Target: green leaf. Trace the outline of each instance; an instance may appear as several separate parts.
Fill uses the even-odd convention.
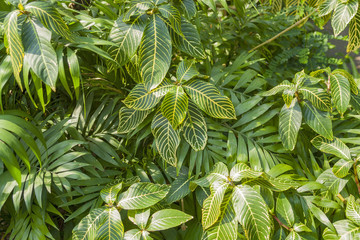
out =
[[[240,181],[244,178],[256,178],[262,175],[262,172],[254,171],[248,166],[246,164],[242,163],[237,163],[239,164],[234,165],[230,172],[230,178],[231,180],[236,182]]]
[[[125,233],[124,240],[140,240],[142,235],[142,231],[138,229],[133,229],[131,230],[130,230],[126,232]]]
[[[328,140],[321,136],[318,136],[311,140],[311,142],[316,148],[325,153],[333,154],[334,155],[342,159],[349,160],[351,160],[351,157],[349,148],[339,139],[335,137],[334,138],[333,140]]]
[[[135,53],[139,45],[140,45],[146,23],[144,17],[138,16],[133,22],[129,23],[125,23],[121,16],[116,20],[114,26],[111,30],[109,35],[108,40],[116,44],[116,46],[110,46],[108,50],[111,57],[121,66],[127,63]],[[115,68],[117,66],[109,61],[110,67],[108,71],[110,71]]]
[[[119,199],[117,206],[127,210],[131,210],[147,208],[155,204],[164,198],[167,194],[169,190],[169,187],[165,185],[154,184],[145,182],[140,183],[136,183],[130,186],[128,190],[124,193],[120,194]]]
[[[293,230],[296,232],[311,232],[313,231],[304,224],[302,223],[295,223],[293,226]]]
[[[339,236],[340,236],[340,240],[357,240],[360,234],[360,226],[357,225],[349,220],[347,220],[343,219],[345,220],[340,220],[334,223],[334,225]]]
[[[316,132],[321,135],[330,140],[333,139],[332,124],[332,122],[330,118],[330,114],[327,112],[320,111],[315,108],[312,104],[306,101],[304,101],[303,108],[304,119],[307,124]]]
[[[150,217],[150,208],[146,208],[148,209],[136,210],[129,210],[128,213],[128,218],[141,229],[145,229],[147,225],[149,217]]]
[[[333,231],[328,228],[325,228],[322,235],[323,239],[332,240],[338,240],[340,239],[338,235],[337,236],[336,231]]]
[[[158,9],[162,16],[169,20],[172,30],[176,32],[177,34],[182,35],[181,26],[181,16],[179,11],[178,10],[178,9],[171,5],[167,4],[168,5],[162,5],[158,7]]]
[[[104,211],[106,215],[106,218],[104,222],[101,226],[97,231],[96,240],[106,240],[123,239],[124,235],[124,225],[123,225],[119,211],[114,207],[110,208],[108,208]]]
[[[24,61],[27,61],[29,65],[36,75],[44,82],[54,90],[55,90],[56,82],[58,74],[58,65],[57,60],[56,53],[51,44],[51,32],[48,30],[37,20],[29,18],[23,25],[23,33],[22,37],[24,45],[25,50],[25,54]]]
[[[245,232],[246,238],[250,240],[266,240],[270,239],[272,230],[272,222],[270,217],[268,208],[264,200],[259,193],[249,186],[245,185],[235,187],[233,192],[232,199],[233,206],[236,214],[236,218],[242,226]]]
[[[340,114],[342,114],[346,111],[350,101],[350,86],[349,81],[342,75],[338,74],[334,74],[330,76],[330,78],[331,94],[336,107],[336,108]]]
[[[125,22],[127,22],[131,20],[132,16],[137,16],[141,15],[153,7],[153,5],[151,1],[146,0],[142,0],[142,1],[137,0],[131,2],[131,6],[130,7],[124,15],[123,20]]]
[[[220,208],[221,213],[216,223],[206,231],[205,236],[201,239],[206,240],[235,240],[237,239],[237,235],[238,225],[235,214],[235,209],[234,211],[233,205],[231,201],[231,192],[228,192],[225,196]]]
[[[337,0],[324,0],[320,6],[319,9],[319,17],[325,16],[329,14],[331,11],[335,9],[337,2]]]
[[[182,60],[179,64],[179,65],[176,72],[176,77],[179,82],[187,81],[198,75],[199,73],[197,70],[195,63],[196,63],[195,60]]]
[[[291,231],[288,236],[287,236],[285,240],[302,240],[301,236],[297,233],[295,231]]]
[[[358,9],[359,4],[357,0],[350,0],[346,1],[338,1],[334,11],[334,13],[332,17],[331,24],[334,30],[334,35],[336,36],[342,32],[346,27],[350,21],[355,15]]]
[[[354,196],[350,195],[347,200],[346,203],[346,208],[345,213],[347,218],[357,225],[360,226],[360,206],[355,200]]]
[[[359,8],[356,14],[352,19],[350,22],[349,27],[349,39],[347,47],[347,52],[349,52],[356,51],[360,46],[360,10]]]
[[[349,160],[340,159],[340,160],[336,162],[336,163],[333,167],[333,169],[332,169],[335,176],[339,178],[342,178],[346,176],[353,165],[355,161]]]
[[[159,231],[164,230],[175,227],[184,223],[192,219],[193,217],[181,211],[173,209],[166,209],[158,211],[157,212],[153,214],[150,220],[149,226],[145,229],[151,231]]]
[[[174,31],[170,29],[171,36],[175,46],[181,51],[193,57],[202,59],[206,58],[206,55],[200,40],[200,37],[198,32],[194,25],[192,25],[189,21],[184,18],[181,18],[181,30],[183,34],[184,35],[179,35]]]
[[[228,179],[229,172],[227,167],[224,163],[220,162],[217,162],[214,166],[212,170],[209,174],[202,178],[198,179],[192,182],[200,186],[204,187],[208,187],[215,182],[226,182]]]
[[[190,190],[190,183],[193,179],[193,177],[188,178],[188,176],[184,174],[179,174],[179,175],[171,184],[169,192],[165,199],[168,204],[169,202],[169,204],[177,201],[183,198],[188,195],[191,191]]]
[[[46,2],[31,2],[31,3],[25,5],[25,10],[30,12],[36,16],[42,23],[45,26],[49,29],[58,34],[69,40],[73,40],[72,34],[67,26],[61,16],[53,6]]]
[[[314,88],[310,88],[304,87],[298,90],[302,95],[303,93],[303,97],[311,102],[313,106],[314,106],[320,110],[323,111],[329,111],[331,107],[331,100],[329,94],[328,94],[322,89]]]
[[[284,223],[288,226],[293,226],[295,221],[294,212],[291,205],[289,200],[287,198],[283,193],[280,193],[277,198],[276,201],[276,214],[280,221]]]
[[[178,129],[177,128],[184,120],[186,116],[186,113],[188,109],[188,98],[183,89],[181,86],[176,86],[173,90],[169,91],[165,96],[162,102],[161,107],[162,114],[167,118],[173,128],[174,129]]]
[[[167,94],[170,90],[174,88],[174,86],[170,81],[170,80],[165,79],[157,88],[149,92],[146,90],[144,84],[140,83],[135,86],[128,95],[123,102],[128,108],[132,108],[136,110],[148,110],[153,108],[160,102],[161,98]]]
[[[121,133],[127,133],[131,131],[136,128],[139,124],[141,124],[151,111],[152,110],[143,110],[145,111],[131,109],[124,107],[122,107],[119,112],[119,123],[118,132]]]
[[[286,80],[284,81],[280,84],[269,90],[260,94],[262,96],[271,96],[276,94],[287,89],[289,89],[294,85],[289,82],[289,81]]]
[[[198,80],[193,80],[184,84],[183,86],[185,90],[192,100],[199,108],[212,117],[218,118],[231,119],[236,119],[234,107],[232,103],[228,97],[220,95],[219,90],[213,85],[207,82],[202,81]]]
[[[328,218],[326,214],[319,208],[315,206],[315,205],[308,201],[306,201],[306,203],[314,217],[320,221],[320,222],[328,227],[332,230],[335,230],[333,225],[329,219]]]
[[[67,58],[69,69],[69,70],[72,80],[74,88],[76,99],[79,99],[80,93],[80,86],[81,78],[80,67],[77,55],[76,54],[71,48],[67,48]]]
[[[155,138],[155,144],[158,151],[160,155],[165,161],[174,166],[176,166],[177,160],[176,151],[180,143],[180,138],[178,133],[172,127],[169,121],[162,115],[159,110],[153,119],[151,126],[151,130]]]
[[[296,99],[294,99],[289,108],[285,105],[284,105],[280,112],[279,119],[279,133],[283,144],[286,149],[293,150],[295,147],[297,139],[298,132],[300,128],[302,119],[302,116],[301,109]]]
[[[187,19],[191,19],[192,18],[196,15],[197,11],[196,6],[193,0],[183,0],[176,2],[178,3],[180,8]]]
[[[207,141],[208,137],[207,132],[207,126],[204,118],[201,112],[197,107],[192,101],[189,101],[188,110],[187,116],[184,122],[182,127],[183,133],[183,135],[185,139],[191,146],[195,151],[203,150],[205,148]]]
[[[223,200],[226,191],[229,185],[228,183],[224,182],[214,182],[210,187],[211,194],[208,198],[207,197],[203,203],[202,212],[202,225],[204,230],[205,230],[212,226],[218,219],[221,213],[221,204]]]
[[[113,204],[116,200],[117,196],[119,192],[122,188],[122,182],[118,183],[108,186],[105,188],[101,190],[100,195],[104,202],[108,204]]]
[[[165,24],[158,16],[154,14],[151,17],[150,21],[145,28],[143,37],[140,44],[139,55],[140,71],[146,90],[150,91],[155,88],[161,83],[165,76],[170,66],[172,51],[172,47],[170,35]]]
[[[353,94],[357,95],[359,91],[359,89],[356,82],[354,78],[350,73],[343,69],[337,69],[333,71],[332,74],[339,74],[343,76],[348,80],[350,84],[350,88]]]
[[[287,107],[291,107],[290,106],[293,100],[295,92],[295,89],[293,88],[289,88],[291,89],[285,89],[283,92],[282,96],[285,103]]]
[[[24,49],[20,35],[18,27],[18,16],[20,12],[16,10],[8,14],[4,21],[5,45],[6,46],[11,57],[11,63],[13,70],[14,76],[17,82],[21,89],[22,89],[22,87],[20,75],[21,70],[22,70],[24,54]]]
[[[103,208],[98,208],[91,211],[86,217],[82,219],[79,223],[73,230],[73,238],[76,240],[91,240],[95,239],[96,233],[101,224],[103,224],[106,218],[108,213],[106,208],[102,207]]]

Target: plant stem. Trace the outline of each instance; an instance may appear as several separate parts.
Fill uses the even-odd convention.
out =
[[[337,196],[344,204],[346,201],[346,199],[339,193],[338,192]]]
[[[249,53],[254,51],[259,48],[271,42],[279,37],[290,30],[298,26],[304,21],[306,20],[313,14],[318,10],[316,9],[309,14],[303,18],[298,21],[294,24],[282,31],[273,37],[262,43],[258,45],[249,51]]]
[[[360,194],[360,185],[358,176],[357,167],[357,163],[358,159],[356,159],[354,165],[353,164],[354,174],[355,182],[357,186],[359,194]]]
[[[279,219],[274,215],[272,215],[273,217],[278,223],[281,227],[283,227],[289,231],[292,229],[280,221],[280,219]]]

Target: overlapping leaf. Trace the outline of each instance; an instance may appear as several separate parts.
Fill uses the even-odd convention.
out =
[[[314,106],[320,110],[323,111],[329,111],[329,110],[331,106],[331,102],[329,94],[327,94],[324,90],[315,88],[310,88],[304,87],[300,89],[299,88],[299,92],[303,94],[304,98],[310,101],[312,104]]]
[[[119,112],[119,123],[118,132],[121,133],[127,133],[134,129],[140,124],[143,122],[143,121],[151,111],[152,110],[142,110],[144,111],[139,110],[131,109],[124,107],[122,107]]]
[[[346,1],[337,1],[337,2],[331,22],[332,28],[333,26],[335,36],[336,36],[342,32],[346,27],[350,21],[355,15],[357,13],[358,7],[359,4],[357,0],[350,0]]]
[[[295,146],[297,139],[298,132],[300,128],[302,119],[302,116],[301,109],[296,99],[294,99],[289,108],[285,105],[284,105],[280,112],[279,121],[279,133],[283,144],[286,149],[293,150]]]
[[[349,41],[347,47],[347,52],[349,52],[357,50],[360,46],[360,10],[359,8],[356,14],[352,19],[350,22],[349,27]]]
[[[357,225],[360,226],[360,206],[355,200],[354,196],[351,195],[347,200],[346,210],[345,211],[346,217]]]
[[[182,224],[192,219],[193,217],[181,211],[173,209],[166,209],[155,212],[151,217],[149,225],[147,229],[149,231],[159,231],[168,229]]]
[[[230,179],[235,182],[240,181],[244,178],[254,178],[258,177],[262,175],[262,172],[254,171],[248,166],[246,164],[242,163],[238,163],[231,169],[230,174]]]
[[[122,188],[122,182],[120,182],[107,187],[101,190],[100,195],[104,202],[111,204],[116,201],[117,196],[119,192]]]
[[[327,153],[332,154],[340,158],[347,160],[351,160],[351,157],[349,148],[339,139],[335,137],[334,138],[333,140],[328,140],[321,136],[318,136],[311,140],[312,144],[318,149],[323,152]]]
[[[140,71],[146,90],[150,91],[155,88],[161,83],[165,76],[170,66],[172,51],[171,37],[165,24],[156,14],[151,16],[150,21],[145,28],[143,37],[141,41],[139,52],[139,59]]]
[[[307,124],[316,132],[321,135],[330,140],[333,139],[332,124],[329,113],[317,110],[310,102],[305,101],[303,107],[304,119]]]
[[[162,16],[169,20],[172,30],[176,32],[177,34],[182,35],[181,26],[181,16],[179,11],[178,10],[178,9],[171,5],[160,5],[158,9]]]
[[[290,87],[294,85],[289,82],[289,81],[286,80],[284,81],[280,84],[269,90],[263,93],[261,93],[261,96],[269,96],[274,95],[280,92],[285,90],[286,89],[292,88]]]
[[[169,187],[165,185],[154,184],[145,182],[140,183],[136,183],[130,186],[128,190],[124,193],[120,194],[119,199],[117,206],[127,210],[143,209],[151,206],[155,204],[164,198],[169,191]]]
[[[180,82],[187,81],[194,77],[195,75],[196,77],[199,73],[196,68],[195,61],[193,60],[182,60],[179,65],[176,72],[176,76],[178,81]]]
[[[114,207],[104,210],[104,211],[106,215],[104,222],[97,231],[97,234],[95,239],[100,240],[108,240],[119,239],[123,239],[124,235],[124,228],[119,211]]]
[[[151,129],[154,136],[155,140],[156,147],[160,155],[165,161],[174,166],[176,165],[177,159],[176,155],[176,151],[180,143],[180,138],[178,132],[175,131],[166,117],[163,116],[160,111],[154,117],[151,125]]]
[[[174,129],[178,129],[177,128],[184,120],[185,119],[188,108],[188,98],[184,91],[182,87],[178,86],[176,86],[173,90],[168,92],[165,96],[162,102],[161,107],[162,114],[167,118],[173,128]]]
[[[97,230],[100,226],[105,220],[108,212],[107,213],[106,208],[99,208],[92,210],[86,217],[82,219],[78,225],[73,229],[73,238],[76,240],[90,240],[95,239],[95,238],[97,234]]]
[[[337,0],[324,0],[320,6],[319,9],[319,14],[320,18],[322,16],[328,15],[331,11],[335,9],[337,2]]]
[[[338,74],[334,74],[330,76],[330,80],[331,92],[332,98],[339,113],[343,114],[347,109],[348,105],[350,101],[350,86],[349,81],[342,75]]]
[[[232,103],[228,97],[220,95],[218,89],[213,85],[209,83],[203,81],[197,80],[193,80],[188,82],[183,86],[185,90],[189,95],[193,102],[202,110],[209,115],[216,118],[234,119],[236,118],[235,113],[234,107]]]

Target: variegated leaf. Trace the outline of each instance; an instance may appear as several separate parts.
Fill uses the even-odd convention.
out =
[[[328,140],[321,136],[318,136],[311,140],[311,142],[316,148],[325,153],[333,154],[334,155],[340,158],[347,160],[351,160],[351,156],[349,148],[339,139],[335,137],[334,138],[333,140]]]
[[[176,72],[177,81],[181,82],[190,80],[191,79],[199,74],[195,65],[195,60],[182,60],[179,64],[179,65]]]
[[[346,27],[351,20],[355,15],[357,13],[359,2],[356,0],[349,0],[347,1],[337,1],[333,16],[332,17],[331,24],[334,30],[334,35],[336,36],[342,32]]]
[[[123,225],[119,211],[114,207],[110,208],[109,208],[104,211],[106,214],[106,219],[99,229],[97,231],[97,235],[95,239],[98,240],[108,240],[123,239],[124,235],[124,225]]]
[[[118,132],[121,133],[127,133],[134,129],[139,125],[141,124],[151,111],[152,110],[140,110],[130,109],[126,107],[122,107],[119,112],[119,123]]]
[[[181,86],[176,86],[173,90],[169,91],[165,96],[162,102],[161,107],[162,114],[167,118],[173,128],[174,129],[178,129],[177,128],[184,120],[185,119],[188,108],[188,98],[183,89]]]

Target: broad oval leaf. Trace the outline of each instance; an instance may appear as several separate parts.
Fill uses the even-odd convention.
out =
[[[126,108],[127,107],[122,107],[119,112],[119,123],[118,132],[121,133],[127,133],[134,129],[140,124],[141,124],[151,111],[152,110],[144,110],[144,111]]]
[[[172,51],[171,37],[165,24],[156,14],[152,14],[151,18],[144,31],[143,37],[141,41],[139,52],[139,57],[140,71],[146,90],[149,91],[157,87],[161,83],[165,76],[170,66]]]
[[[180,137],[178,133],[172,127],[169,121],[165,118],[159,110],[153,119],[151,126],[151,130],[155,138],[155,144],[158,151],[160,155],[165,161],[174,166],[176,166],[177,161],[176,152],[178,147],[180,143]]]
[[[311,142],[316,148],[325,153],[333,154],[334,155],[340,158],[347,160],[351,160],[351,157],[349,148],[339,139],[335,137],[334,138],[333,140],[328,140],[321,136],[318,136],[311,140]]]
[[[108,240],[123,239],[124,235],[124,225],[123,225],[119,211],[114,207],[111,208],[108,208],[104,211],[106,215],[105,219],[106,218],[104,222],[97,231],[96,240]]]
[[[119,200],[117,206],[127,210],[133,210],[147,208],[155,204],[164,198],[167,194],[170,188],[166,185],[155,184],[144,182],[136,183],[130,186],[127,191],[119,195]]]
[[[360,226],[357,225],[351,221],[350,220],[344,219],[345,220],[340,220],[334,223],[334,227],[335,227],[337,232],[340,237],[340,240],[355,240],[360,238],[358,238],[360,235]]]
[[[191,146],[195,151],[203,150],[205,148],[207,141],[208,137],[207,132],[207,126],[204,118],[201,112],[197,107],[192,101],[189,101],[188,110],[187,116],[183,124],[182,131],[183,129],[183,135],[185,139]]]
[[[196,76],[200,73],[197,70],[195,63],[196,63],[195,60],[182,60],[179,64],[178,69],[177,67],[176,75],[177,81],[181,82],[190,80],[191,79],[195,76]]]
[[[233,191],[232,200],[233,206],[236,214],[236,218],[242,226],[245,231],[246,239],[253,240],[269,240],[271,236],[272,228],[272,222],[269,213],[268,207],[265,202],[261,195],[252,188],[246,185],[236,186]]]
[[[360,46],[360,8],[358,8],[358,10],[356,14],[352,19],[350,22],[349,27],[349,41],[347,47],[347,52],[356,51]]]
[[[339,178],[342,178],[348,175],[349,171],[353,165],[355,161],[349,160],[340,159],[340,160],[336,162],[332,169],[335,176]]]
[[[350,195],[347,200],[346,204],[346,208],[345,213],[347,218],[359,226],[360,226],[360,206],[356,201],[354,197],[355,196]]]
[[[283,107],[280,112],[279,121],[279,133],[283,144],[286,149],[293,150],[295,147],[297,139],[298,132],[300,128],[302,119],[302,116],[301,109],[296,99],[294,99],[289,108],[288,106],[287,108],[286,103]]]
[[[5,44],[11,57],[11,63],[13,70],[14,76],[16,80],[20,87],[21,89],[22,87],[20,73],[22,69],[23,63],[24,53],[24,49],[21,37],[19,32],[18,25],[18,16],[20,12],[15,10],[8,14],[4,21]]]
[[[291,204],[287,197],[282,193],[280,193],[277,198],[276,201],[276,214],[279,219],[288,226],[293,226],[294,224],[295,219],[294,212],[292,208]]]
[[[181,17],[180,13],[177,8],[169,4],[165,5],[162,5],[158,7],[158,9],[162,16],[169,20],[170,24],[170,27],[173,28],[171,29],[177,33],[177,34],[182,35],[181,26]]]
[[[323,111],[329,111],[331,106],[331,100],[329,94],[326,93],[323,89],[311,88],[304,87],[298,90],[302,95],[303,93],[303,97],[311,102],[313,106],[314,106],[320,110]]]
[[[210,187],[211,194],[208,198],[207,197],[203,203],[202,212],[202,223],[203,229],[207,229],[213,225],[218,219],[221,213],[221,204],[223,200],[226,191],[229,185],[227,182],[214,182]]]
[[[193,0],[183,0],[178,2],[180,8],[187,19],[191,19],[192,18],[196,15],[197,11],[196,6]]]
[[[178,86],[176,86],[173,90],[169,91],[165,96],[162,102],[161,107],[162,114],[167,118],[173,128],[174,129],[178,129],[177,128],[184,120],[185,119],[188,108],[188,98],[184,91],[182,87]]]
[[[98,208],[91,211],[86,217],[82,219],[79,223],[73,230],[73,238],[76,240],[93,240],[95,237],[98,229],[105,220],[107,216],[108,212],[107,212],[105,207],[101,207],[103,208]]]
[[[129,220],[133,222],[135,224],[141,229],[145,229],[147,225],[149,217],[150,217],[150,208],[146,208],[148,209],[133,210],[129,210],[128,212],[128,216]]]
[[[37,2],[32,2],[28,4],[26,4],[25,9],[25,10],[30,12],[34,14],[42,23],[44,25],[51,30],[69,40],[73,40],[72,34],[59,13],[58,12],[52,5],[46,2],[42,2],[36,1]]]
[[[280,84],[267,91],[260,94],[262,96],[271,96],[276,94],[287,89],[289,89],[294,85],[289,82],[289,81],[286,80],[284,81]]]
[[[183,34],[184,35],[180,35],[174,31],[170,29],[171,36],[175,46],[181,51],[193,57],[202,59],[206,58],[206,55],[200,40],[200,37],[198,32],[194,25],[192,25],[189,21],[184,18],[181,18],[181,30]]]
[[[37,20],[30,18],[23,25],[23,33],[22,37],[24,45],[25,51],[25,56],[24,61],[27,61],[29,65],[36,75],[44,82],[48,85],[54,90],[56,85],[56,82],[58,74],[58,67],[56,53],[51,44],[51,32],[47,29]]]
[[[317,133],[325,137],[330,140],[333,139],[332,124],[332,122],[330,118],[330,114],[327,112],[320,111],[315,108],[310,102],[304,101],[303,107],[304,115],[304,119],[307,124]]]
[[[144,84],[142,83],[137,84],[130,92],[123,102],[128,108],[132,108],[136,110],[148,110],[153,108],[160,102],[161,98],[167,94],[174,86],[169,80],[165,79],[157,88],[149,92],[146,90]]]
[[[128,231],[126,231],[124,236],[124,240],[140,240],[142,235],[142,231],[138,229],[132,229]]]
[[[335,9],[337,2],[337,0],[324,0],[319,7],[319,15],[320,17],[328,15],[329,13]]]
[[[335,8],[334,13],[332,17],[331,24],[334,30],[334,35],[336,36],[342,32],[346,27],[350,21],[355,15],[358,9],[359,2],[356,0],[349,0],[347,1],[337,1],[337,4]]]
[[[125,23],[121,16],[116,20],[113,28],[112,28],[108,38],[108,40],[113,42],[116,46],[109,47],[108,51],[111,57],[121,66],[127,63],[135,53],[141,41],[146,23],[144,16],[140,16],[130,23]],[[109,62],[110,66],[109,72],[113,68],[117,67],[111,62]]]
[[[331,94],[335,104],[336,108],[340,114],[342,114],[346,111],[350,101],[350,86],[349,82],[343,75],[337,74],[332,74],[330,77]]]
[[[152,216],[151,216],[149,225],[146,230],[151,231],[159,231],[168,229],[182,224],[192,219],[193,217],[181,211],[173,209],[166,209],[155,212]]]
[[[214,166],[211,172],[204,177],[196,180],[192,182],[200,186],[204,187],[208,187],[215,182],[225,182],[228,180],[229,172],[227,166],[222,162],[217,162]]]
[[[230,178],[231,180],[236,182],[240,181],[244,178],[256,178],[262,175],[262,172],[254,171],[248,166],[246,164],[242,163],[237,163],[239,164],[234,165],[230,172]]]
[[[350,73],[343,69],[337,69],[333,71],[332,74],[339,74],[343,76],[348,80],[350,84],[350,88],[353,94],[357,95],[359,91],[359,89],[356,82],[354,78]]]
[[[189,95],[193,102],[202,110],[209,115],[216,118],[232,119],[236,119],[234,107],[232,103],[228,97],[220,95],[219,90],[213,85],[207,82],[199,80],[193,80],[186,83],[183,86],[185,90]]]
[[[104,202],[108,203],[106,204],[111,204],[115,202],[118,194],[119,192],[122,188],[122,182],[118,183],[116,183],[106,187],[100,191],[100,195]]]

